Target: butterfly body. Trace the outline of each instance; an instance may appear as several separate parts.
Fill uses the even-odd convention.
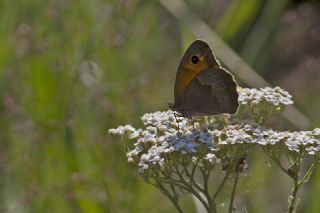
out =
[[[200,40],[196,40],[190,45],[182,59],[177,72],[174,91],[174,97],[175,103],[170,106],[170,108],[185,117],[213,115],[217,114],[226,113],[232,114],[236,113],[238,106],[238,99],[237,86],[232,75],[228,71],[221,67],[219,63],[214,56],[210,48],[206,42]]]

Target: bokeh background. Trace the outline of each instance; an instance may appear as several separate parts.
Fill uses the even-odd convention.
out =
[[[0,0],[0,197],[0,212],[176,212],[171,203],[154,188],[145,183],[136,170],[126,160],[124,144],[107,134],[107,129],[127,123],[140,127],[140,117],[143,113],[169,109],[167,103],[173,101],[173,85],[178,64],[185,49],[194,37],[159,1],[127,0],[93,0],[89,1],[53,0]],[[295,105],[310,121],[310,128],[320,125],[320,1],[286,0],[187,0],[187,7],[210,27],[266,80],[287,90],[294,96]],[[240,179],[236,202],[241,206],[240,212],[276,212],[285,212],[291,181],[258,152],[252,157],[248,174]],[[320,213],[320,170],[300,192],[301,202],[299,212]],[[186,195],[182,200],[186,212],[194,212],[195,208],[191,197]],[[284,121],[280,128],[295,129],[294,125]],[[227,198],[222,195],[219,205],[227,205]],[[245,81],[239,81],[240,86],[248,86]],[[229,58],[221,58],[222,63]]]

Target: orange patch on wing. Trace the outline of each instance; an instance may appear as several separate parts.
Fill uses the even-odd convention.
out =
[[[209,67],[209,64],[204,60],[199,63],[195,65],[190,63],[185,64],[182,68],[183,70],[177,80],[176,84],[176,91],[178,95],[180,95],[190,83],[196,75],[205,69]]]

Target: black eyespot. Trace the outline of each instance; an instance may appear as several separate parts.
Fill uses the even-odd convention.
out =
[[[191,57],[191,61],[193,64],[197,64],[199,61],[199,60],[198,56],[193,56]]]

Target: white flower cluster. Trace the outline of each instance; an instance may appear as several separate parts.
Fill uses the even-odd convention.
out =
[[[242,124],[244,125],[237,125],[229,126],[224,130],[221,131],[221,135],[226,134],[226,139],[218,143],[221,144],[226,144],[247,143],[263,145],[274,145],[280,142],[284,143],[288,150],[298,152],[302,151],[306,151],[308,154],[313,155],[320,152],[320,128],[317,128],[312,131],[296,131],[292,132],[286,131],[277,131],[256,125]]]
[[[293,104],[292,97],[288,92],[284,90],[279,87],[272,88],[268,87],[259,89],[256,89],[243,88],[240,92],[239,90],[239,97],[238,99],[240,104],[247,104],[249,103],[258,104],[264,101],[271,104],[276,106],[281,105],[289,105]]]
[[[193,131],[193,127],[186,118],[177,117],[178,125],[173,111],[166,111],[164,112],[146,113],[141,118],[145,126],[144,130],[139,129],[137,130],[133,129],[130,125],[120,126],[116,129],[109,129],[110,134],[129,136],[128,139],[136,139],[136,143],[134,145],[134,149],[127,153],[128,161],[137,163],[141,171],[148,169],[152,165],[164,166],[163,165],[165,161],[165,156],[171,153],[176,152],[183,154],[190,154],[197,153],[200,146],[203,146],[210,150],[214,150],[214,144],[212,143],[213,137],[208,131]],[[216,162],[217,160],[214,161],[212,155],[208,155],[206,159],[210,162]]]
[[[166,165],[171,163],[174,157],[185,157],[193,159],[197,159],[196,163],[201,163],[214,165],[220,162],[221,150],[225,150],[232,146],[246,145],[246,150],[250,145],[271,146],[281,143],[288,148],[285,150],[299,152],[304,151],[312,155],[316,154],[320,154],[320,128],[310,131],[301,131],[297,132],[277,131],[262,127],[256,124],[241,123],[225,125],[224,129],[214,129],[207,124],[201,127],[199,123],[191,124],[189,120],[185,118],[177,116],[174,111],[169,111],[149,113],[144,114],[141,119],[145,127],[144,129],[136,129],[130,125],[120,126],[118,128],[109,130],[109,134],[119,135],[135,141],[133,149],[127,153],[128,161],[138,166],[140,171],[144,172],[150,169],[163,169]],[[252,89],[241,89],[239,97],[239,102],[244,105],[250,103],[258,104],[262,102],[266,102],[274,106],[292,104],[291,95],[287,92],[278,87],[274,88]],[[189,160],[194,164],[194,160]]]
[[[320,150],[320,128],[317,128],[312,131],[305,131],[291,132],[286,139],[285,143],[289,150],[298,152],[302,150],[300,149],[305,149],[309,154],[313,155],[319,152]]]
[[[126,136],[129,139],[134,139],[139,136],[140,136],[141,129],[137,130],[133,127],[130,125],[126,125],[124,126],[119,126],[118,128],[114,129],[110,129],[108,130],[109,134],[116,135]]]
[[[214,164],[220,161],[216,157],[219,153],[220,148],[231,145],[244,144],[254,145],[255,144],[266,146],[267,145],[274,145],[280,142],[284,143],[288,150],[297,152],[304,151],[314,155],[320,151],[320,129],[316,129],[312,131],[288,132],[282,132],[269,129],[253,124],[239,124],[229,125],[225,128],[221,130],[202,129],[193,131],[192,125],[188,123],[187,119],[179,117],[179,125],[180,129],[174,128],[177,126],[173,111],[166,111],[164,112],[146,113],[142,118],[144,125],[146,126],[144,130],[136,130],[129,125],[125,126],[121,126],[116,129],[110,129],[109,133],[113,134],[126,135],[131,139],[135,139],[134,148],[127,153],[128,161],[137,164],[141,172],[153,168],[162,168],[169,159],[172,153],[178,153],[178,155],[186,155],[194,157],[201,155],[203,159]]]

